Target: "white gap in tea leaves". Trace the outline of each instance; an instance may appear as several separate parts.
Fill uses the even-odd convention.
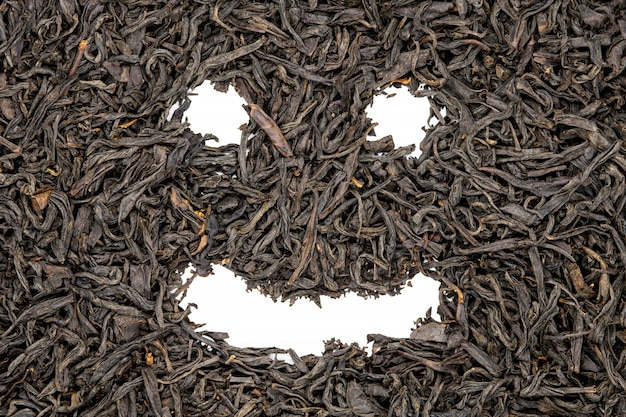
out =
[[[334,338],[346,343],[356,342],[363,347],[367,346],[366,334],[378,333],[393,337],[408,337],[417,318],[424,317],[428,309],[432,307],[432,316],[437,319],[436,309],[438,305],[438,282],[419,274],[411,280],[411,286],[406,286],[399,295],[365,299],[351,293],[337,299],[321,296],[321,309],[309,300],[301,299],[290,306],[288,302],[275,302],[256,291],[247,291],[244,281],[222,266],[216,265],[212,276],[195,278],[181,304],[184,309],[190,302],[197,305],[189,317],[192,322],[205,325],[199,330],[228,332],[230,345],[241,347],[264,347],[291,348],[300,356],[323,353],[323,341]],[[210,146],[241,143],[240,126],[249,120],[242,106],[246,103],[231,87],[227,93],[216,92],[208,81],[193,91],[192,102],[182,119],[187,118],[193,131],[202,134],[211,133],[219,138],[219,143],[206,142]],[[392,97],[380,95],[375,98],[373,107],[367,110],[368,116],[378,123],[374,140],[392,133],[396,146],[418,145],[424,134],[422,129],[429,114],[428,98],[415,98],[405,89],[391,88]],[[183,280],[191,276],[191,266],[185,273]],[[288,356],[278,358],[289,361]]]
[[[430,105],[427,97],[418,98],[412,95],[406,87],[390,87],[374,97],[373,102],[366,110],[367,116],[377,124],[374,130],[378,139],[392,134],[395,147],[405,147],[413,144],[417,147],[409,156],[419,157],[421,153],[419,145],[425,134],[424,127],[437,125],[438,121],[436,116],[428,120],[430,113]],[[444,107],[440,112],[445,118],[446,111]]]

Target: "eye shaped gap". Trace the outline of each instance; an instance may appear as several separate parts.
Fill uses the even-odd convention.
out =
[[[233,87],[229,87],[225,93],[216,90],[213,82],[206,81],[189,93],[190,103],[188,109],[183,112],[182,121],[187,121],[190,125],[191,130],[200,134],[211,134],[218,138],[219,142],[207,141],[207,146],[222,146],[230,144],[240,145],[241,133],[240,127],[248,123],[249,117],[243,107],[246,103],[243,98],[236,93]],[[169,121],[181,104],[177,103],[169,111],[168,117]]]
[[[408,156],[419,157],[421,153],[419,145],[424,137],[427,129],[434,126],[439,122],[437,117],[431,117],[430,103],[428,97],[415,97],[406,86],[397,87],[391,86],[374,96],[372,103],[366,110],[366,115],[377,125],[374,129],[375,136],[372,140],[380,139],[388,135],[392,135],[396,148],[415,145],[415,150]],[[446,117],[445,107],[440,112],[442,117]]]

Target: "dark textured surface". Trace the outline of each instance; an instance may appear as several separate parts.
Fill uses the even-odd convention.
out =
[[[626,21],[621,3],[456,1],[452,2],[372,1],[351,2],[139,1],[24,1],[0,3],[0,360],[0,415],[17,416],[205,416],[307,415],[312,416],[620,416],[626,414],[624,277],[626,264],[624,113]],[[357,347],[330,341],[323,356],[293,357],[294,366],[268,358],[278,350],[230,347],[219,333],[197,334],[176,299],[182,271],[190,261],[201,274],[210,272],[212,263],[223,263],[273,299],[313,298],[353,291],[365,296],[393,294],[419,270],[440,281],[440,323],[425,319],[407,340],[376,335],[372,357]],[[167,111],[207,78],[221,90],[232,84],[247,101],[253,120],[243,129],[241,146],[210,147],[181,122],[181,110],[168,122]],[[378,90],[403,83],[416,95],[429,97],[439,124],[427,132],[419,159],[406,157],[412,149],[394,149],[392,138],[368,141],[371,124],[363,111]]]

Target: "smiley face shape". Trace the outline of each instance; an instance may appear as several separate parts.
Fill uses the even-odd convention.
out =
[[[359,2],[247,1],[117,2],[64,0],[57,2],[10,1],[0,5],[0,214],[0,415],[47,415],[325,415],[623,415],[626,383],[620,372],[624,350],[623,273],[625,268],[623,111],[624,29],[621,5],[475,1],[425,2],[364,0]],[[313,298],[352,291],[368,297],[395,293],[418,270],[441,281],[440,323],[421,319],[411,339],[371,335],[373,354],[331,339],[323,355],[300,358],[291,351],[292,365],[269,358],[281,350],[232,348],[222,333],[198,332],[177,303],[181,272],[190,262],[202,274],[221,262],[273,299]],[[168,121],[167,113],[174,102],[187,102],[188,91],[208,78],[221,90],[231,84],[246,101],[250,117],[239,146],[209,147],[181,121],[182,110]],[[412,149],[395,148],[392,138],[368,140],[374,126],[364,112],[375,94],[393,84],[407,85],[412,94],[429,96],[439,124],[426,133],[420,158],[407,157]]]

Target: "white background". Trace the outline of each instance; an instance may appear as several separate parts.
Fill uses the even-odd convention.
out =
[[[199,307],[189,316],[192,321],[205,324],[204,330],[229,332],[229,344],[240,347],[268,347],[293,348],[299,355],[320,354],[323,350],[323,341],[334,337],[345,343],[357,342],[361,347],[366,345],[366,334],[377,333],[395,337],[408,337],[416,319],[424,316],[428,308],[432,307],[433,317],[437,318],[436,309],[438,302],[438,283],[429,278],[419,275],[411,279],[412,287],[405,287],[400,295],[366,299],[350,294],[338,299],[322,298],[322,310],[306,299],[298,300],[292,307],[287,303],[273,302],[256,291],[247,292],[243,280],[221,266],[215,266],[214,276],[196,278],[181,304],[194,303]],[[239,127],[247,123],[248,117],[242,106],[244,102],[231,88],[227,94],[217,92],[206,82],[193,92],[191,107],[184,113],[193,131],[204,134],[211,133],[219,138],[219,145],[239,143],[241,135]],[[392,133],[396,146],[418,145],[424,134],[423,130],[429,113],[429,106],[426,98],[415,98],[405,89],[390,88],[387,96],[377,96],[367,115],[379,124],[375,129],[378,138]],[[215,142],[207,142],[211,146],[216,146]]]

